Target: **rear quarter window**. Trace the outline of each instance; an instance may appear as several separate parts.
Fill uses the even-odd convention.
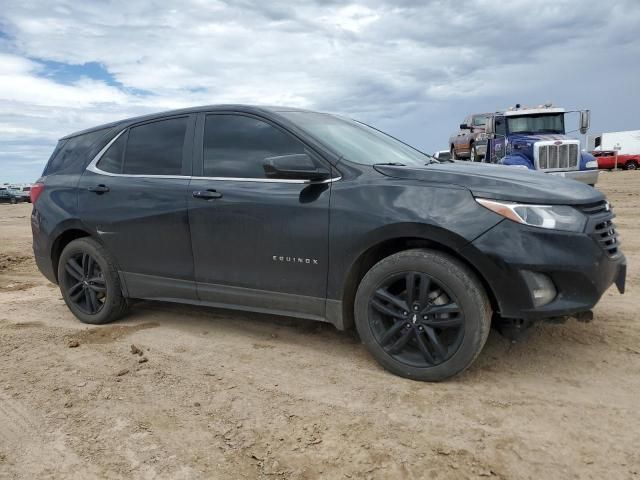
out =
[[[107,142],[113,131],[112,127],[91,132],[66,139],[61,140],[56,147],[42,175],[67,174],[81,173],[93,157]]]

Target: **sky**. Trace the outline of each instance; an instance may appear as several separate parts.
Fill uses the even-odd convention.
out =
[[[570,109],[592,109],[592,132],[640,129],[640,0],[567,0],[387,1],[316,1],[206,0],[76,1],[0,0],[0,182],[31,182],[38,178],[58,138],[72,132],[129,116],[183,107],[222,103],[247,103],[300,107],[342,114],[367,122],[427,152],[447,149],[448,138],[468,113],[502,110],[515,104],[536,105],[547,102]]]

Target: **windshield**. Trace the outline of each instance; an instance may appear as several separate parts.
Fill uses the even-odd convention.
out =
[[[538,115],[510,116],[506,117],[508,126],[509,133],[549,133],[564,134],[564,114],[559,113],[555,114],[542,114]]]
[[[308,112],[280,112],[280,114],[294,123],[346,159],[359,164],[372,165],[385,163],[400,164],[411,166],[423,166],[433,160],[428,156],[392,137],[373,128],[352,120],[327,114]]]
[[[474,116],[472,122],[474,127],[475,126],[485,126],[486,124],[487,117],[483,115],[477,115],[479,116]]]

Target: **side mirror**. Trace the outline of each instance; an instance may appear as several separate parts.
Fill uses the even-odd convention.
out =
[[[319,168],[308,154],[292,154],[287,155],[264,158],[263,166],[266,177],[276,179],[288,179],[318,181],[329,178],[329,172]]]
[[[470,128],[468,124],[464,123],[463,123],[459,125],[459,128],[462,130],[469,130]]]
[[[579,130],[581,134],[586,134],[589,129],[590,125],[590,110],[582,110],[584,111],[580,111],[580,121]]]

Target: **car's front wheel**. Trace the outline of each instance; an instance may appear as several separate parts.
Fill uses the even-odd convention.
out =
[[[413,249],[397,253],[382,260],[372,267],[362,280],[357,290],[354,309],[356,328],[367,349],[383,367],[400,376],[423,381],[440,381],[460,373],[470,366],[479,354],[486,341],[490,329],[491,317],[491,307],[482,285],[473,272],[459,261],[444,253],[432,250]]]
[[[106,324],[119,318],[126,312],[127,303],[122,293],[119,277],[113,261],[111,257],[101,244],[90,238],[80,238],[69,243],[63,250],[58,263],[58,279],[61,292],[66,304],[75,316],[84,323],[95,324]]]
[[[480,159],[477,153],[476,147],[473,143],[471,146],[470,153],[470,161],[472,162],[476,162],[480,161]]]

